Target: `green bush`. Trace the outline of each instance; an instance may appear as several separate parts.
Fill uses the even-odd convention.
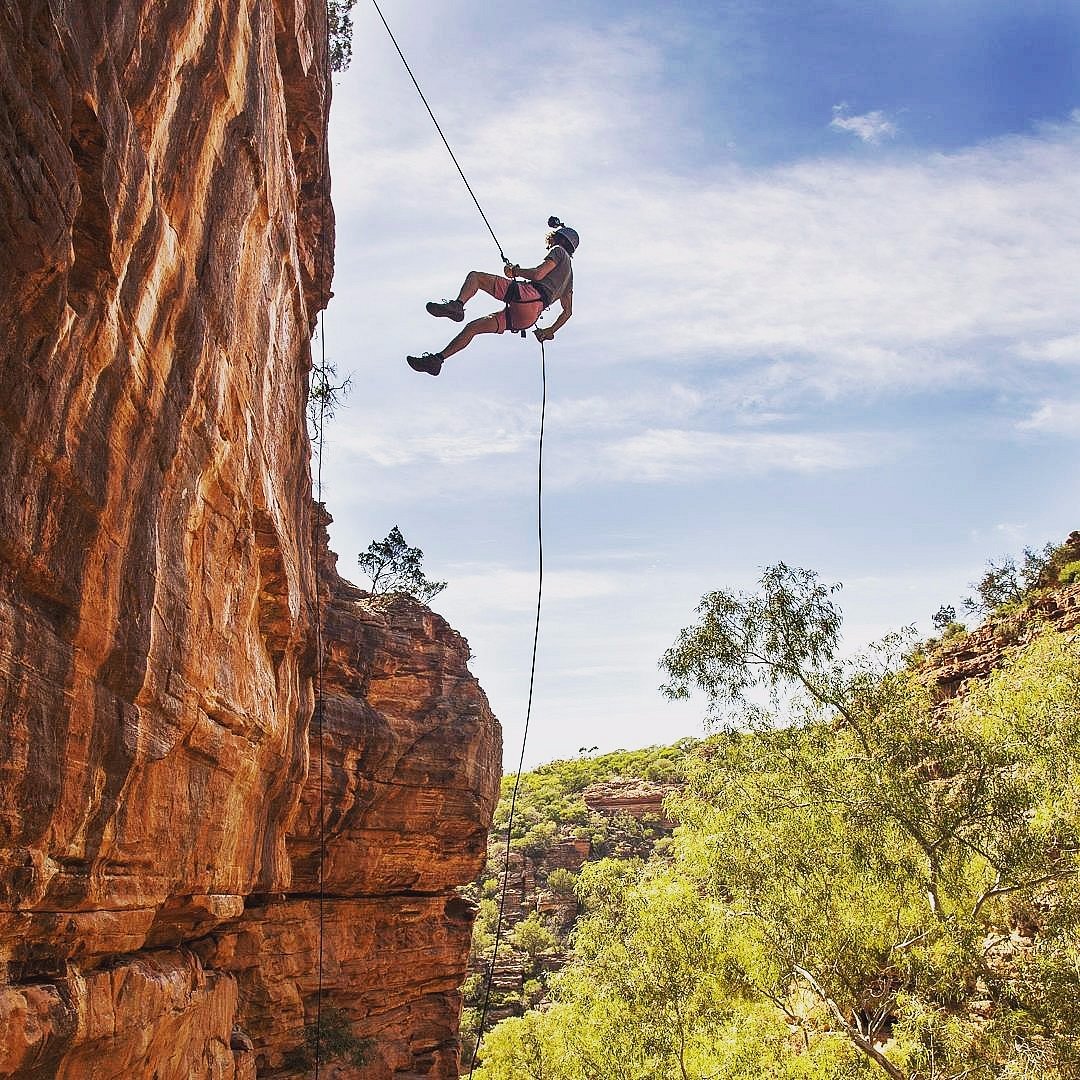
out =
[[[542,857],[550,847],[558,828],[554,821],[542,821],[532,826],[524,836],[512,842],[512,848],[520,851],[534,859]]]
[[[1067,563],[1062,566],[1058,573],[1058,580],[1061,585],[1070,585],[1080,582],[1080,560],[1075,560]]]
[[[313,1066],[317,1055],[321,1062],[336,1061],[361,1067],[367,1063],[374,1043],[373,1039],[357,1037],[352,1030],[352,1024],[344,1010],[323,1004],[319,1021],[306,1025],[304,1032],[304,1046],[292,1056],[308,1067]]]
[[[544,991],[544,986],[540,980],[535,978],[526,981],[523,986],[522,998],[522,1002],[526,1007],[530,1007],[536,1004],[542,996]]]
[[[1025,548],[1019,561],[1010,556],[997,563],[991,560],[979,581],[973,584],[978,596],[967,598],[964,602],[966,610],[979,615],[1006,614],[1020,609],[1034,596],[1059,584],[1069,584],[1080,578],[1080,560],[1071,559],[1076,550],[1075,545],[1066,542],[1060,545],[1047,544],[1041,549]]]
[[[427,579],[422,568],[423,553],[421,549],[408,545],[399,527],[395,525],[383,541],[372,541],[367,550],[358,556],[358,564],[371,580],[371,592],[378,595],[408,594],[426,604],[446,588],[446,582],[438,582]]]
[[[535,911],[515,926],[508,939],[514,948],[527,953],[532,961],[541,954],[554,950],[557,946],[555,935],[547,924]]]
[[[574,897],[577,878],[574,874],[564,868],[555,868],[547,875],[547,888],[559,896]]]

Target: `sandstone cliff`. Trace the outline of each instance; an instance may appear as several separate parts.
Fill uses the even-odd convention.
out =
[[[304,1075],[295,1054],[312,1019],[317,984],[319,787],[327,819],[324,989],[360,1033],[377,1036],[366,1076],[453,1076],[456,997],[472,915],[452,890],[477,872],[497,781],[498,728],[466,667],[467,647],[439,618],[407,601],[380,613],[329,570],[323,577],[328,618],[324,756],[309,746],[315,665],[315,540],[324,535],[311,499],[305,409],[312,328],[329,295],[333,233],[325,137],[330,88],[322,0],[9,1],[0,11],[0,661],[0,1076],[166,1078]]]

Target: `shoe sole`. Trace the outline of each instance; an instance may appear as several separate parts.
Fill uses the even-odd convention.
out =
[[[459,314],[454,310],[448,310],[448,305],[431,302],[426,304],[426,311],[433,316],[447,318],[458,323],[464,321],[464,313]]]
[[[408,365],[411,369],[420,373],[426,373],[433,376],[438,376],[441,370],[442,364],[440,361],[433,371],[427,364],[418,365],[413,363],[413,358],[407,358]]]

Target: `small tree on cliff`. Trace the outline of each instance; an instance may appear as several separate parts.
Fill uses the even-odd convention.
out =
[[[329,31],[330,58],[332,70],[336,72],[346,70],[351,63],[353,26],[351,12],[357,0],[327,0],[327,8]]]
[[[384,540],[372,542],[366,551],[358,556],[359,565],[372,581],[371,592],[378,594],[406,593],[427,604],[446,587],[447,583],[428,580],[422,570],[423,553],[421,549],[409,546],[396,524]]]

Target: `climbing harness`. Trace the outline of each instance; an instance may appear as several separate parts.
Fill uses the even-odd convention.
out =
[[[518,765],[514,783],[506,831],[506,840],[503,864],[503,878],[499,904],[494,946],[486,980],[484,995],[477,1031],[477,1039],[472,1053],[468,1076],[471,1080],[476,1066],[489,1007],[495,967],[502,936],[505,904],[509,880],[509,868],[512,832],[517,800],[522,774],[532,708],[543,588],[543,452],[546,405],[546,357],[543,340],[540,340],[542,363],[540,428],[538,448],[537,493],[538,586],[535,623],[526,716]]]
[[[549,304],[545,301],[545,293],[534,283],[515,279],[511,280],[504,297],[506,326],[507,331],[520,334],[522,338],[526,337],[527,331],[536,324]],[[522,295],[522,288],[530,284],[537,293],[537,297],[526,297]],[[541,304],[540,310],[533,313],[532,309],[535,304]]]

